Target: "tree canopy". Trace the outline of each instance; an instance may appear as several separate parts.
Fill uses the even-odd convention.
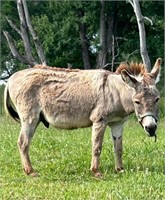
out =
[[[32,25],[40,40],[45,54],[47,65],[52,66],[65,67],[69,64],[74,68],[80,68],[85,69],[101,67],[107,63],[110,63],[110,69],[114,71],[120,62],[134,60],[138,62],[142,60],[140,53],[139,33],[135,13],[130,3],[126,1],[69,1],[65,0],[63,1],[27,1],[27,4]],[[27,65],[21,63],[12,55],[5,37],[2,31],[7,31],[11,35],[20,54],[24,55],[25,51],[22,39],[18,33],[12,28],[7,20],[11,20],[16,27],[21,26],[17,9],[17,5],[15,1],[1,1],[1,8],[1,70],[0,75],[3,79],[4,73],[10,76],[14,72],[27,67]],[[142,14],[152,21],[153,25],[147,20],[144,21],[146,33],[146,41],[148,53],[151,60],[152,66],[158,57],[163,57],[164,53],[164,3],[163,1],[143,1],[140,2]],[[33,57],[38,61],[37,53],[35,47],[32,36],[27,31],[31,44]]]

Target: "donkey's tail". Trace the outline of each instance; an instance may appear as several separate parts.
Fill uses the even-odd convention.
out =
[[[18,122],[20,122],[20,119],[18,114],[15,109],[14,109],[12,104],[11,101],[9,92],[8,88],[8,84],[7,84],[4,91],[4,107],[7,114],[9,114],[12,118]]]

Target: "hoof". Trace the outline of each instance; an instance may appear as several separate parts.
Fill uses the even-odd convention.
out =
[[[39,177],[39,173],[38,173],[34,171],[33,172],[29,174],[29,176],[34,177]]]
[[[90,169],[95,178],[99,178],[99,179],[103,178],[102,173],[97,169],[93,167],[90,168]]]
[[[23,171],[24,171],[26,175],[33,177],[38,177],[39,175],[37,172],[32,169],[30,170],[28,170],[24,168]]]
[[[115,168],[115,171],[118,173],[123,173],[124,172],[124,168],[122,167],[119,167]]]
[[[104,178],[103,177],[102,173],[98,172],[96,172],[95,174],[94,172],[94,177],[100,179]]]
[[[103,177],[102,173],[98,171],[91,171],[93,176],[98,179],[102,179]]]

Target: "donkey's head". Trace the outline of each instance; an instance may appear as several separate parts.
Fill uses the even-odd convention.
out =
[[[125,69],[121,71],[122,78],[129,86],[134,88],[134,93],[132,98],[136,115],[139,121],[139,122],[150,137],[155,136],[156,139],[156,133],[158,117],[158,103],[160,96],[158,91],[156,88],[156,83],[158,82],[160,72],[161,60],[162,59],[158,58],[151,72],[149,74],[147,71],[144,67],[143,65],[135,65],[129,66],[129,70]],[[138,70],[141,73],[137,73]],[[138,69],[140,66],[141,70]]]

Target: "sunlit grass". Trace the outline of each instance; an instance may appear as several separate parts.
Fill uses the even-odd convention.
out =
[[[19,133],[19,125],[9,118],[1,117],[0,120],[0,161],[1,165],[0,170],[0,199],[24,199],[28,200],[39,199],[72,199],[79,200],[87,199],[98,200],[102,199],[113,200],[127,199],[132,200],[163,200],[165,195],[164,188],[165,184],[164,165],[164,156],[165,150],[164,145],[164,130],[165,126],[163,118],[159,124],[158,133],[158,141],[155,143],[153,138],[148,138],[138,123],[134,119],[130,119],[125,127],[124,134],[124,146],[123,159],[125,172],[117,175],[114,171],[114,163],[113,146],[109,135],[109,129],[106,130],[101,157],[100,168],[104,175],[102,180],[95,179],[90,173],[91,147],[91,128],[71,131],[58,130],[53,128],[47,129],[42,125],[38,127],[31,146],[30,153],[33,166],[40,174],[39,178],[34,178],[25,176],[21,168],[19,153],[17,147],[17,140]]]

